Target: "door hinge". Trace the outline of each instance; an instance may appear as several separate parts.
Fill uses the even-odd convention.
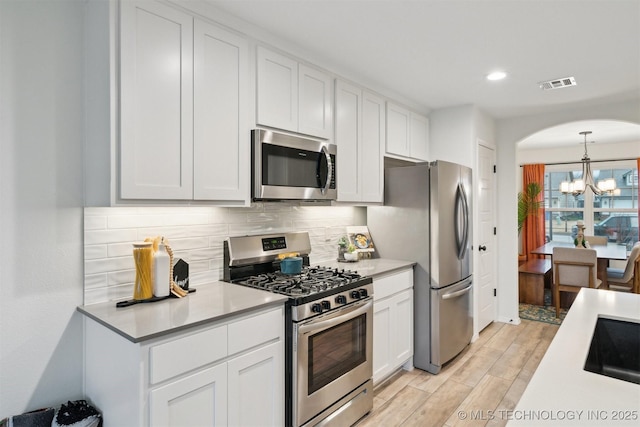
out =
[[[497,295],[497,290],[495,287],[493,290],[493,296],[496,297]]]
[[[497,166],[495,165],[493,165],[493,172],[496,173],[497,171]]]
[[[497,235],[497,227],[494,227],[493,230],[493,234],[496,235]]]

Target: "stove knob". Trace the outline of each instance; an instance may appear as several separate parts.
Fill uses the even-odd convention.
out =
[[[338,304],[345,304],[347,303],[347,299],[345,295],[338,295],[337,297],[336,295],[335,302]]]
[[[360,293],[358,290],[352,290],[350,294],[353,299],[357,299],[361,298]]]
[[[324,300],[321,303],[323,311],[324,310],[330,310],[331,306],[330,301]]]
[[[359,292],[360,297],[362,298],[366,298],[368,295],[368,293],[366,289],[360,289]]]
[[[311,310],[312,312],[317,313],[322,313],[323,309],[321,304],[317,303],[316,303],[312,305]]]

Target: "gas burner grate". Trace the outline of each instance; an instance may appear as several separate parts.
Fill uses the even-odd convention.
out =
[[[332,269],[324,267],[317,266],[315,267],[305,267],[301,273],[296,275],[289,275],[279,272],[270,272],[248,277],[237,281],[236,283],[290,296],[304,296],[342,287],[351,283],[361,277],[358,273],[347,270]]]

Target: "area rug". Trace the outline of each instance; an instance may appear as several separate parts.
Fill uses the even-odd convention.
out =
[[[551,303],[551,295],[549,291],[545,289],[544,301],[545,305],[543,306],[519,303],[519,315],[521,319],[525,319],[542,322],[553,324],[560,325],[567,314],[567,310],[561,308],[560,313],[560,317],[556,319],[555,312],[555,307]]]

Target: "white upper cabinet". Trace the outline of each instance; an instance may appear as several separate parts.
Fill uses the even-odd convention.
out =
[[[333,87],[331,78],[327,74],[303,64],[299,64],[298,69],[298,83],[299,87],[298,110],[298,131],[302,133],[322,137],[326,139],[331,139],[333,130],[332,96]]]
[[[248,110],[247,106],[248,88],[248,44],[245,39],[202,21],[196,19],[194,30],[194,153],[193,198],[197,200],[243,200],[249,193],[250,164]]]
[[[410,120],[410,157],[421,160],[429,160],[429,122],[427,117],[417,114],[412,112]]]
[[[125,199],[190,199],[192,195],[193,128],[191,124],[193,99],[192,63],[193,59],[193,18],[188,15],[159,3],[141,2],[121,2],[121,85],[120,196]]]
[[[387,129],[386,154],[404,157],[415,160],[422,161],[428,160],[428,118],[418,114],[391,102],[387,102],[386,110],[387,116]]]
[[[248,41],[226,30],[160,3],[145,1],[121,2],[121,76],[120,97],[121,137],[119,142],[120,156],[120,200],[208,200],[240,204],[248,203],[250,174],[248,90]]]
[[[337,174],[338,190],[338,201],[349,202],[371,202],[378,203],[383,201],[383,157],[385,128],[384,111],[384,100],[356,86],[337,80],[336,85],[336,142],[338,150]]]
[[[258,46],[257,53],[257,77],[258,81],[257,108],[257,123],[278,128],[297,131],[298,123],[298,63],[291,59]]]
[[[333,89],[331,77],[325,73],[297,62],[290,58],[262,47],[257,47],[257,124],[290,131],[302,133],[326,139],[331,139],[333,131],[332,100],[332,93]]]
[[[375,95],[364,90],[362,100],[362,152],[360,168],[362,172],[362,185],[361,192],[363,202],[383,202],[384,190],[384,163],[385,131],[385,108],[383,99]]]

